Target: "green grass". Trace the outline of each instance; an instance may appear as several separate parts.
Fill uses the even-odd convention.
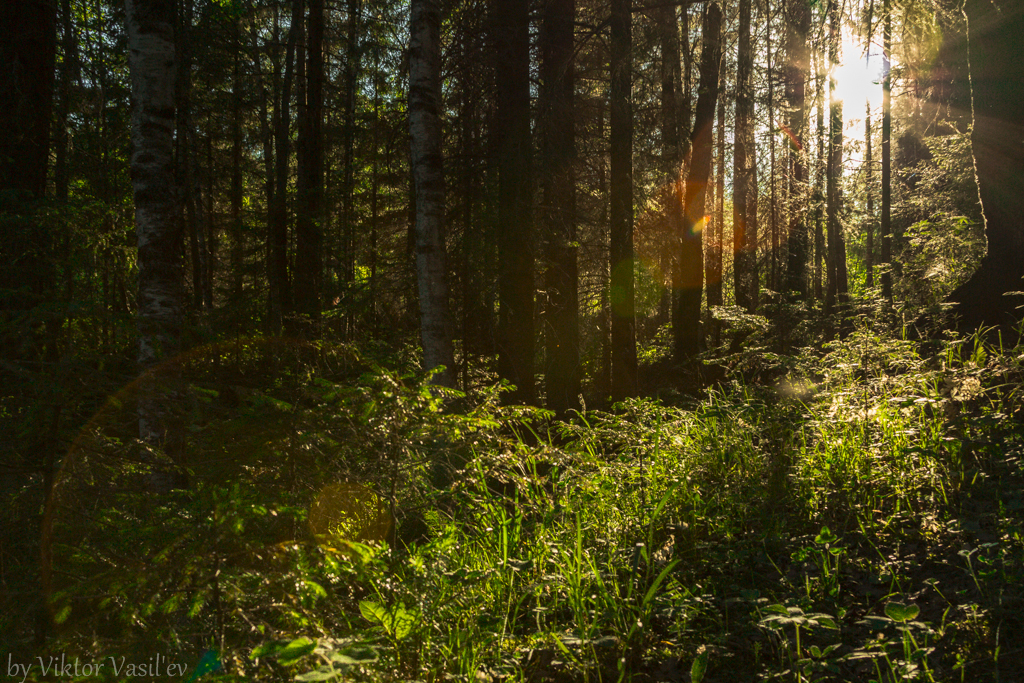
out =
[[[540,410],[501,408],[497,391],[441,396],[421,380],[362,364],[348,349],[321,349],[315,360],[254,347],[231,363],[194,360],[187,373],[195,389],[188,405],[194,489],[157,503],[133,490],[136,475],[113,438],[131,410],[131,399],[98,420],[69,465],[53,531],[59,640],[50,647],[92,659],[159,653],[193,665],[208,648],[219,652],[222,668],[203,680],[737,681],[995,681],[1012,672],[1024,646],[1021,581],[1024,564],[1024,487],[1020,349],[996,350],[975,339],[949,341],[934,357],[922,358],[914,345],[860,331],[824,349],[785,358],[788,374],[769,385],[724,383],[683,407],[633,399],[611,412],[587,411],[562,424]],[[357,483],[392,510],[398,527],[388,532],[378,521],[335,523],[346,535],[311,537],[305,518],[319,491],[342,479]],[[275,386],[260,378],[273,355]],[[344,514],[360,517],[358,500]]]

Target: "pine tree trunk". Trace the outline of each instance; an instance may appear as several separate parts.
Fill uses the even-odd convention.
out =
[[[800,299],[806,299],[808,291],[807,282],[808,232],[806,222],[806,208],[808,196],[806,164],[807,152],[804,147],[805,107],[805,84],[809,76],[809,56],[808,35],[811,17],[810,7],[807,0],[788,0],[786,20],[787,30],[787,41],[786,48],[788,61],[785,72],[786,95],[788,106],[788,126],[791,139],[790,211],[788,233],[788,254],[786,290],[797,294]]]
[[[632,103],[632,31],[631,0],[612,0],[611,16],[610,153],[610,269],[612,368],[612,401],[620,401],[637,393],[637,371],[633,236],[632,138],[633,128]]]
[[[703,45],[699,70],[699,93],[695,111],[693,132],[690,137],[690,150],[686,181],[682,188],[683,219],[679,238],[680,249],[677,263],[679,267],[674,274],[674,287],[676,294],[673,310],[674,354],[677,364],[691,361],[700,351],[700,317],[702,296],[703,258],[702,232],[705,220],[705,204],[707,185],[710,177],[713,141],[712,135],[722,57],[721,35],[722,13],[718,3],[709,3],[705,11],[702,29]]]
[[[560,416],[579,406],[580,371],[575,184],[574,180],[575,142],[573,93],[574,89],[574,0],[545,0],[540,37],[541,67],[541,82],[538,126],[541,137],[543,203],[541,213],[544,231],[547,266],[544,279],[547,292],[545,315],[546,375],[547,406]]]
[[[323,212],[324,164],[323,160],[324,76],[324,0],[309,0],[306,46],[305,91],[305,106],[300,107],[299,136],[297,144],[302,153],[297,170],[297,197],[295,271],[293,295],[296,313],[304,319],[296,331],[308,336],[315,331],[308,326],[320,322],[323,261]]]
[[[442,235],[444,210],[444,180],[442,164],[440,107],[441,103],[440,63],[441,59],[440,33],[441,23],[439,0],[411,0],[409,65],[410,71],[409,103],[408,107],[411,138],[411,165],[415,190],[415,246],[421,329],[425,369],[444,368],[434,381],[443,386],[454,386],[455,376],[444,240]]]
[[[871,106],[869,101],[866,107],[865,130],[865,155],[866,175],[866,191],[867,195],[866,204],[867,219],[865,229],[865,251],[866,287],[870,288],[874,286],[874,231],[873,226],[874,214],[872,139]]]
[[[679,25],[676,6],[666,3],[658,11],[658,25],[660,32],[661,62],[660,68],[661,125],[664,183],[662,201],[666,228],[660,232],[659,265],[663,277],[671,277],[674,248],[674,238],[669,226],[681,224],[681,208],[675,188],[682,172],[684,127],[682,119],[682,104],[684,96],[682,82]],[[658,327],[669,321],[671,313],[672,289],[666,281],[659,300]]]
[[[715,318],[713,309],[724,305],[723,284],[725,181],[726,152],[725,141],[725,102],[720,100],[717,110],[717,175],[715,196],[718,206],[712,207],[715,213],[712,243],[713,247],[709,253],[710,266],[707,277],[707,297],[711,329],[710,334],[716,347],[720,344],[721,322]],[[724,97],[726,89],[726,60],[723,58],[719,83],[720,97]],[[723,45],[723,55],[725,51],[725,45]]]
[[[734,235],[734,286],[737,305],[751,312],[756,308],[758,284],[756,257],[757,253],[757,207],[756,152],[753,145],[753,105],[751,75],[753,61],[750,30],[751,10],[751,0],[739,0],[739,12],[734,149],[733,231]]]
[[[845,244],[839,215],[841,197],[839,185],[843,171],[843,102],[835,96],[837,85],[835,74],[838,68],[839,61],[840,31],[838,6],[833,1],[830,7],[830,61],[831,67],[830,86],[831,100],[830,104],[828,164],[826,177],[827,189],[828,279],[825,306],[826,312],[831,312],[837,303],[841,305],[845,304],[848,290]]]
[[[52,110],[56,51],[56,0],[8,0],[0,12],[0,122],[0,189],[17,191],[29,198],[41,198],[45,190],[50,148],[50,114]]]
[[[816,123],[817,150],[815,158],[815,183],[812,200],[814,229],[814,297],[816,301],[822,302],[824,297],[823,278],[824,280],[823,264],[825,253],[825,241],[823,220],[824,198],[825,152],[824,141],[825,137],[824,118],[825,76],[822,64],[824,57],[818,54],[817,61],[817,71],[816,98],[817,102]]]
[[[242,154],[242,142],[243,130],[242,125],[243,91],[245,87],[242,81],[241,68],[241,50],[240,28],[237,20],[234,26],[234,57],[232,83],[231,140],[231,159],[230,212],[229,225],[231,244],[230,254],[231,302],[236,307],[241,305],[243,300],[243,270],[244,252],[242,207],[243,201]]]
[[[291,310],[291,292],[288,269],[288,241],[287,186],[291,153],[290,146],[290,113],[296,45],[303,14],[303,0],[295,0],[292,9],[291,23],[288,34],[283,77],[275,113],[275,189],[272,203],[268,212],[269,229],[268,233],[268,265],[269,294],[268,301],[271,332],[278,333],[282,331],[284,315]]]
[[[349,287],[353,286],[358,247],[354,204],[355,174],[356,101],[359,88],[359,78],[361,67],[361,53],[359,49],[359,37],[362,26],[360,19],[362,8],[362,0],[347,0],[346,5],[348,21],[348,31],[346,36],[345,95],[342,119],[342,217],[341,224],[342,240],[343,280]],[[345,310],[346,334],[351,334],[353,312]]]
[[[883,44],[885,67],[883,82],[882,121],[881,140],[882,167],[881,178],[881,207],[880,228],[882,273],[881,271],[882,294],[887,304],[891,309],[893,302],[891,263],[891,243],[892,239],[891,228],[891,72],[890,68],[892,24],[890,4],[889,0],[884,0],[883,11],[885,16]]]
[[[506,399],[512,403],[531,403],[535,401],[534,370],[535,338],[534,301],[533,185],[531,176],[530,67],[529,0],[499,0],[497,7],[495,85],[497,99],[498,171],[499,181],[498,232],[499,272],[498,375],[517,387]]]
[[[1020,40],[1024,33],[1024,16],[1018,3],[1007,0],[967,0],[965,7],[969,30],[970,78],[966,74],[964,60],[958,64],[953,102],[960,110],[973,111],[972,144],[988,249],[979,267],[970,279],[950,295],[949,300],[955,303],[961,329],[968,330],[983,324],[1009,326],[1021,317],[1020,296],[1005,296],[1006,292],[1023,290],[1021,279],[1024,274],[1024,109],[1024,61],[1021,57]],[[958,55],[966,53],[961,45]]]

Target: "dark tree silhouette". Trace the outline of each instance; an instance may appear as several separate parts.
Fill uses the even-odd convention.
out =
[[[699,329],[703,268],[702,236],[708,180],[710,176],[713,144],[712,129],[718,97],[719,74],[722,56],[721,37],[722,13],[717,3],[710,3],[705,11],[702,30],[703,45],[699,70],[699,92],[691,137],[687,178],[682,188],[683,215],[679,241],[678,269],[674,272],[675,299],[673,309],[674,353],[677,362],[687,362],[699,352],[700,338]]]
[[[953,104],[965,111],[974,111],[972,141],[977,179],[984,218],[988,249],[978,269],[970,279],[951,294],[949,300],[954,304],[961,328],[972,329],[983,324],[1005,324],[1020,318],[1019,297],[1005,296],[1006,292],[1024,290],[1021,279],[1024,274],[1024,61],[1021,57],[1020,40],[1024,33],[1024,6],[1012,0],[968,0],[965,5],[968,27],[967,41],[955,40],[952,46],[956,51]]]
[[[530,48],[528,0],[500,0],[497,5],[498,19],[495,23],[496,53],[497,140],[499,159],[499,188],[498,245],[500,256],[499,289],[498,374],[517,387],[508,400],[528,404],[534,400],[534,253],[532,221],[531,139],[530,120]]]
[[[545,0],[540,37],[541,79],[538,128],[541,139],[543,204],[540,213],[543,225],[547,264],[545,279],[547,294],[545,321],[546,370],[545,376],[548,407],[561,416],[579,405],[580,367],[575,179],[573,165],[576,156],[573,96],[575,65],[573,31],[575,12],[575,0]]]
[[[611,325],[611,386],[613,400],[618,401],[636,395],[637,385],[635,291],[633,267],[633,202],[632,147],[633,121],[631,94],[632,76],[632,21],[630,0],[612,0],[611,25],[610,150],[610,219]]]

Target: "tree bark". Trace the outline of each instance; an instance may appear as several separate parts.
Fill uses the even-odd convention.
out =
[[[881,273],[882,295],[891,310],[893,302],[891,263],[891,243],[892,239],[891,228],[891,71],[890,66],[892,25],[890,4],[889,0],[884,0],[883,11],[885,16],[883,43],[885,70],[882,84],[883,89],[881,142],[882,165],[881,180],[881,208],[880,227],[882,272]]]
[[[702,295],[703,257],[702,233],[705,221],[705,203],[707,184],[710,176],[712,153],[712,128],[718,96],[719,75],[722,56],[721,37],[722,13],[718,3],[709,3],[705,11],[702,28],[703,44],[699,69],[699,91],[690,143],[689,161],[686,182],[680,189],[682,193],[683,218],[679,238],[678,270],[674,274],[674,287],[676,294],[673,313],[674,354],[677,364],[691,361],[700,352],[700,315]]]
[[[231,288],[230,301],[236,307],[241,305],[243,300],[243,270],[244,252],[242,208],[243,202],[242,151],[243,139],[242,114],[244,85],[241,70],[241,56],[242,48],[240,20],[236,20],[233,28],[234,42],[231,109],[231,173],[229,199],[230,204],[229,225],[231,243],[230,254],[230,276]]]
[[[356,104],[361,66],[361,52],[359,44],[359,37],[362,26],[360,19],[362,8],[362,0],[347,0],[346,5],[348,20],[348,30],[346,38],[345,91],[342,130],[342,223],[341,227],[342,239],[343,280],[349,287],[353,287],[358,247],[355,220],[354,193],[356,176],[355,171]],[[351,333],[353,312],[345,311],[346,335]]]
[[[1005,296],[1006,292],[1023,290],[1021,279],[1024,274],[1024,59],[1020,59],[1020,40],[1024,32],[1024,13],[1019,3],[1003,0],[967,0],[964,7],[968,25],[969,61],[969,80],[961,62],[955,80],[954,105],[965,110],[973,110],[972,144],[988,249],[979,268],[970,279],[950,295],[961,329],[970,330],[984,324],[1008,326],[1021,318],[1019,297]]]
[[[830,97],[829,142],[826,179],[828,250],[828,282],[825,305],[826,312],[831,312],[837,303],[842,306],[846,302],[848,289],[845,244],[839,214],[840,210],[841,192],[839,184],[843,170],[843,102],[836,97],[837,83],[835,75],[839,63],[840,31],[838,5],[832,0],[830,7]]]
[[[866,106],[865,133],[866,195],[867,193],[866,206],[867,218],[865,228],[865,250],[866,288],[874,287],[874,230],[873,225],[874,213],[873,173],[871,108],[870,100]]]
[[[415,190],[415,252],[424,363],[426,371],[445,366],[435,380],[440,385],[454,387],[455,378],[444,239],[442,235],[444,208],[444,180],[442,162],[440,109],[441,101],[440,63],[441,59],[440,33],[441,13],[439,0],[411,0],[409,65],[410,71],[409,103],[408,107],[411,139],[412,171]]]
[[[138,249],[138,364],[145,374],[140,386],[138,403],[139,437],[149,452],[143,456],[155,465],[149,480],[150,489],[161,494],[182,481],[158,454],[162,452],[174,463],[181,454],[182,434],[172,415],[169,398],[174,397],[174,370],[165,366],[161,377],[157,378],[156,366],[177,354],[181,329],[183,296],[178,195],[176,191],[172,140],[175,121],[175,77],[174,0],[126,0],[130,71],[132,84],[131,167]]]
[[[541,137],[543,206],[541,214],[544,230],[547,265],[545,276],[547,295],[545,318],[546,369],[545,376],[548,407],[560,416],[579,406],[580,372],[575,186],[574,176],[575,142],[573,93],[574,89],[574,44],[573,29],[575,14],[575,0],[545,0],[541,30],[541,82],[538,125]]]
[[[789,0],[786,13],[787,39],[786,49],[788,60],[784,75],[788,110],[788,126],[792,144],[790,150],[790,210],[788,232],[787,275],[785,289],[790,292],[795,292],[801,300],[806,299],[808,293],[807,280],[808,234],[806,219],[807,192],[806,153],[804,146],[805,106],[805,84],[808,78],[810,65],[808,39],[811,17],[810,7],[807,0]]]
[[[498,231],[499,269],[498,374],[517,388],[506,399],[511,403],[533,403],[535,399],[534,372],[535,337],[534,306],[533,186],[531,177],[530,68],[529,0],[498,0],[495,26],[496,40],[495,88],[497,97],[498,173],[499,179]]]
[[[684,128],[682,105],[684,96],[682,82],[679,25],[676,5],[666,3],[658,9],[658,23],[661,54],[660,79],[662,150],[664,181],[662,202],[665,228],[659,235],[659,266],[663,277],[671,277],[674,248],[674,237],[669,227],[674,224],[678,226],[680,218],[673,221],[671,213],[677,205],[675,189],[682,171]],[[672,296],[670,283],[663,281],[664,285],[659,303],[658,326],[670,320]]]
[[[632,135],[633,131],[632,96],[632,31],[631,0],[612,0],[611,12],[610,155],[610,282],[612,364],[612,400],[620,401],[637,393],[637,370],[633,235]]]
[[[293,295],[296,312],[303,320],[296,331],[309,336],[320,319],[321,306],[323,259],[323,211],[324,173],[323,169],[324,67],[323,47],[324,37],[324,0],[309,0],[306,43],[305,86],[305,107],[300,107],[299,136],[297,143],[302,153],[297,169],[297,193],[295,270]]]
[[[814,231],[814,280],[813,287],[814,299],[821,303],[824,297],[823,278],[823,266],[825,250],[825,241],[823,219],[824,200],[825,152],[824,102],[825,94],[825,74],[823,64],[824,58],[820,53],[817,57],[816,110],[816,126],[817,148],[815,159],[815,182],[812,199]]]
[[[0,345],[17,354],[24,352],[34,360],[56,360],[56,319],[46,322],[46,335],[38,306],[51,297],[57,276],[54,257],[55,241],[48,226],[36,217],[35,210],[45,193],[50,151],[50,125],[53,103],[56,54],[56,0],[11,0],[0,9],[0,235],[0,289],[11,294],[0,299]],[[3,322],[27,315],[32,329],[24,339]]]
[[[286,48],[283,77],[275,113],[275,189],[272,202],[268,212],[268,278],[269,290],[268,303],[271,332],[280,334],[285,313],[291,311],[291,296],[287,254],[288,240],[287,187],[291,154],[290,135],[290,113],[296,45],[303,14],[303,0],[295,0],[292,7],[292,13]]]
[[[0,170],[0,189],[17,191],[29,198],[40,198],[44,194],[50,147],[50,114],[52,110],[56,51],[56,0],[10,0],[0,12],[0,103]]]
[[[724,233],[725,201],[725,175],[726,157],[725,134],[725,101],[720,101],[717,110],[717,174],[715,195],[717,206],[713,207],[715,212],[712,248],[709,252],[710,266],[706,277],[708,290],[707,297],[709,313],[708,317],[711,327],[710,335],[716,348],[720,343],[721,322],[713,317],[713,308],[724,305],[723,286]],[[720,96],[724,98],[726,87],[726,60],[723,58],[719,82]],[[725,45],[723,45],[723,55],[725,51]]]
[[[756,307],[758,288],[757,265],[757,205],[756,152],[753,145],[753,105],[751,75],[753,61],[750,34],[751,0],[739,0],[739,11],[734,148],[733,230],[734,234],[734,287],[737,304],[751,313]]]

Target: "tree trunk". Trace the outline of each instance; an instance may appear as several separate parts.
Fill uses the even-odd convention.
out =
[[[700,352],[700,315],[702,295],[703,257],[702,233],[705,220],[705,201],[707,185],[710,176],[712,153],[712,128],[718,96],[718,86],[722,55],[721,39],[722,13],[717,3],[709,3],[705,11],[702,29],[703,45],[699,70],[699,91],[690,143],[689,161],[686,181],[682,188],[683,220],[679,234],[680,246],[674,281],[676,296],[673,313],[674,355],[677,363],[689,362]]]
[[[244,251],[242,210],[243,200],[242,156],[243,130],[242,125],[243,91],[246,87],[242,80],[241,67],[241,55],[242,47],[239,23],[237,19],[234,26],[234,56],[232,81],[231,144],[231,181],[229,198],[230,204],[229,226],[231,243],[230,255],[231,303],[236,307],[243,304],[243,271]]]
[[[498,375],[517,387],[506,399],[512,403],[532,403],[535,399],[534,374],[535,335],[534,312],[533,189],[531,173],[529,0],[499,0],[495,28],[497,45],[495,71],[496,76],[499,196],[498,201],[499,301],[498,340]]]
[[[346,5],[348,20],[348,30],[346,38],[345,89],[344,109],[342,116],[342,218],[341,222],[343,271],[342,277],[350,292],[354,284],[358,246],[355,222],[354,194],[355,182],[355,172],[356,102],[359,89],[359,78],[361,67],[361,52],[359,48],[359,37],[362,26],[360,19],[362,8],[362,0],[347,0]],[[345,310],[345,322],[346,334],[351,334],[353,323],[353,311]]]
[[[682,109],[684,95],[682,82],[679,25],[676,6],[666,3],[658,9],[658,26],[660,33],[661,60],[660,69],[661,124],[664,183],[662,199],[665,229],[660,233],[659,264],[663,278],[671,275],[674,238],[668,227],[674,224],[678,225],[680,219],[673,220],[671,213],[678,205],[674,188],[682,171],[684,127]],[[672,293],[671,286],[664,286],[660,297],[657,322],[659,326],[670,320]],[[684,8],[684,17],[689,17]]]
[[[180,227],[173,158],[173,133],[175,121],[175,75],[174,0],[127,0],[126,5],[133,108],[131,131],[132,144],[131,167],[138,249],[138,363],[145,373],[139,391],[138,411],[140,439],[149,452],[143,457],[158,464],[160,451],[175,461],[181,455],[182,433],[172,416],[168,399],[173,396],[174,372],[166,367],[160,384],[154,371],[156,366],[177,354],[182,321],[182,287]],[[181,481],[163,462],[154,467],[149,483],[154,492],[165,492]]]
[[[724,306],[723,287],[724,226],[725,209],[725,172],[726,158],[725,135],[725,101],[720,101],[717,110],[717,176],[715,197],[718,205],[713,208],[715,215],[712,243],[713,247],[709,252],[710,265],[707,277],[707,297],[712,340],[716,348],[720,343],[721,323],[713,317],[713,307]],[[724,96],[726,89],[726,60],[723,58],[719,82],[720,96]],[[723,55],[725,51],[725,45],[723,45]]]
[[[309,0],[306,44],[305,93],[306,97],[305,106],[300,108],[299,135],[297,144],[303,153],[298,163],[295,272],[293,293],[296,313],[304,319],[297,331],[308,336],[314,332],[309,326],[319,322],[321,307],[323,258],[323,200],[324,174],[323,170],[324,66],[323,48],[324,36],[324,0]]]
[[[776,126],[775,115],[774,84],[775,80],[772,41],[772,16],[770,3],[766,0],[764,10],[766,42],[767,92],[767,110],[769,125],[772,130],[769,140],[769,229],[771,256],[771,266],[768,278],[768,288],[773,291],[778,291],[780,283],[779,261],[780,241],[777,210],[776,139],[774,132]]]
[[[827,186],[828,278],[825,306],[826,313],[833,311],[837,301],[840,306],[846,302],[848,288],[846,266],[845,242],[839,215],[841,198],[839,184],[843,170],[843,102],[836,97],[837,84],[835,74],[839,65],[840,30],[838,8],[834,0],[830,6],[830,39],[829,43],[830,63],[830,96],[829,139],[826,181]]]
[[[573,29],[575,14],[575,0],[545,0],[540,37],[541,57],[541,82],[538,126],[541,136],[543,205],[542,210],[547,262],[545,277],[547,300],[545,315],[546,372],[545,376],[548,407],[561,417],[579,405],[580,369],[578,305],[578,273],[576,235],[574,164],[575,156],[573,89],[574,85]]]
[[[56,0],[10,0],[0,10],[0,235],[0,290],[6,293],[0,300],[0,346],[19,355],[23,349],[35,360],[56,360],[56,320],[47,323],[48,333],[43,337],[42,315],[28,312],[52,297],[56,280],[55,245],[51,230],[33,214],[45,192],[50,150],[50,126],[53,103],[56,54]],[[15,338],[17,326],[10,327],[3,323],[27,315],[30,325],[29,339]]]
[[[824,99],[825,95],[825,77],[823,65],[824,58],[819,54],[817,58],[817,71],[816,98],[817,102],[816,123],[817,150],[815,158],[815,183],[812,200],[814,228],[814,299],[820,303],[824,299],[823,282],[823,265],[825,249],[825,240],[823,223],[825,159]]]
[[[272,202],[268,212],[268,274],[269,294],[268,299],[270,326],[273,333],[281,333],[285,313],[291,310],[291,297],[288,267],[288,241],[287,190],[290,156],[290,108],[297,37],[303,14],[303,0],[295,0],[287,40],[283,77],[275,113],[275,189]]]
[[[611,14],[610,153],[610,277],[612,365],[612,399],[616,402],[635,395],[637,391],[637,371],[633,236],[632,138],[633,128],[632,103],[632,33],[631,0],[612,0]]]
[[[444,239],[442,235],[444,208],[444,179],[442,163],[440,106],[441,102],[441,47],[440,43],[441,13],[439,0],[412,0],[410,22],[410,42],[409,57],[410,81],[408,106],[411,138],[411,165],[415,190],[415,249],[422,341],[426,371],[444,365],[444,369],[436,378],[436,383],[450,387],[454,386],[455,378]]]
[[[808,194],[807,190],[806,151],[804,147],[805,103],[805,84],[809,76],[809,58],[808,33],[810,28],[811,12],[807,0],[789,0],[786,14],[787,36],[786,52],[788,60],[785,72],[785,83],[788,108],[788,129],[791,136],[790,207],[788,234],[788,254],[786,290],[797,294],[800,299],[806,299],[808,291],[807,280],[808,233],[805,221]]]
[[[865,229],[865,251],[866,287],[870,288],[874,286],[874,231],[873,227],[874,213],[872,139],[871,107],[870,100],[866,106],[865,131],[865,155],[866,175],[866,191],[867,195],[866,204],[867,219]]]
[[[52,110],[56,51],[56,0],[9,0],[0,14],[0,100],[0,131],[0,189],[19,192],[30,198],[41,198],[45,190],[50,147],[50,114]]]
[[[753,105],[751,75],[753,61],[750,34],[751,0],[739,0],[739,12],[734,149],[733,231],[734,235],[734,286],[737,305],[751,312],[756,308],[758,284],[756,257],[757,253],[757,205],[756,154],[753,144]]]
[[[1024,274],[1024,116],[1024,61],[1020,57],[1020,39],[1024,32],[1024,16],[1018,3],[1007,0],[967,0],[965,5],[969,36],[969,80],[964,72],[967,65],[961,61],[956,76],[953,104],[962,110],[973,111],[972,141],[976,173],[988,247],[986,255],[974,275],[950,295],[961,329],[968,330],[983,324],[1007,325],[1020,318],[1020,298],[1003,294],[1024,289],[1020,280]]]
[[[885,16],[883,41],[884,63],[881,144],[882,163],[881,182],[881,207],[880,228],[882,273],[881,271],[882,293],[887,304],[891,309],[893,302],[891,264],[891,88],[891,71],[890,67],[892,26],[891,10],[889,0],[884,0],[883,11]]]

